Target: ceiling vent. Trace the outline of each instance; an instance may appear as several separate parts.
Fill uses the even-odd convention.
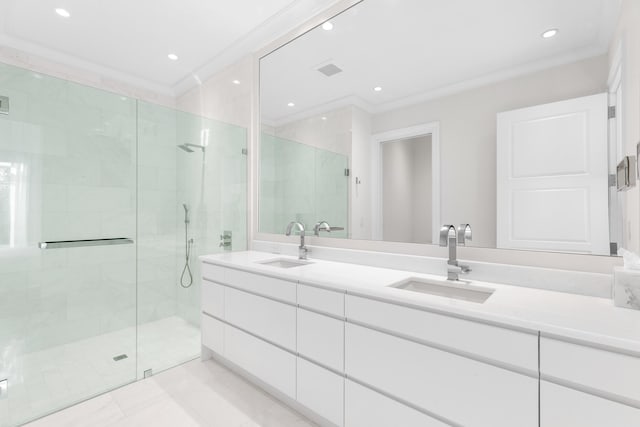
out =
[[[328,64],[318,68],[318,71],[328,77],[330,77],[343,71],[343,70],[334,64]]]

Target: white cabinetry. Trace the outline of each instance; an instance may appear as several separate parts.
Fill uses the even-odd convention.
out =
[[[413,427],[445,427],[449,425],[407,406],[351,381],[346,379],[345,386],[345,427],[388,427],[392,426]]]
[[[576,390],[542,380],[541,385],[541,427],[567,427],[571,426],[582,427],[636,427],[640,425],[640,409],[625,405]]]
[[[571,426],[575,425],[583,427],[596,426],[634,427],[640,425],[640,358],[627,354],[562,341],[555,339],[542,337],[540,347],[541,403],[541,427]]]
[[[343,426],[344,403],[344,377],[338,375],[304,359],[298,357],[297,374],[297,401],[329,421],[338,426]]]
[[[297,309],[297,342],[299,354],[316,362],[340,372],[344,371],[344,321],[339,320],[299,308]]]
[[[538,427],[538,379],[436,349],[407,340],[352,324],[347,324],[345,332],[345,370],[348,377],[355,379],[458,424],[468,426]]]

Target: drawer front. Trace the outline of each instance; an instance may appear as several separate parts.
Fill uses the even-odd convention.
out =
[[[640,358],[625,355],[548,338],[542,337],[540,345],[540,370],[543,377],[553,377],[589,387],[635,400],[640,406]]]
[[[346,379],[345,386],[345,427],[388,427],[392,426],[413,427],[445,427],[449,426],[416,410],[351,381]]]
[[[298,324],[297,329],[297,349],[300,354],[342,373],[344,369],[344,322],[336,319],[298,308],[297,313]]]
[[[298,305],[339,317],[344,317],[344,292],[336,292],[300,284],[302,285],[298,285]]]
[[[294,351],[296,350],[296,307],[285,304],[251,294],[228,287],[225,291],[225,320],[229,323],[274,343]]]
[[[296,304],[296,283],[288,281],[232,269],[226,269],[225,274],[225,281],[222,283],[228,285],[273,298],[288,302],[292,304]]]
[[[640,423],[640,409],[635,408],[601,398],[544,381],[541,381],[540,407],[541,421],[540,427],[567,427],[571,426],[582,427],[637,427]]]
[[[343,423],[344,397],[344,378],[333,373],[319,366],[298,357],[297,374],[297,401],[314,412],[336,425],[342,427]]]
[[[225,279],[225,273],[228,269],[220,266],[211,264],[202,261],[202,267],[201,265],[202,270],[201,274],[203,279],[219,283],[224,283]]]
[[[212,350],[220,355],[224,355],[224,323],[221,322],[207,315],[202,315],[201,320],[201,337],[202,345]]]
[[[216,317],[224,319],[224,286],[206,280],[202,280],[202,297],[201,301],[202,307],[202,311]]]
[[[348,295],[345,300],[345,313],[347,318],[352,320],[427,342],[490,359],[505,364],[529,370],[533,375],[538,373],[538,334],[530,334],[434,313]]]
[[[294,399],[296,398],[296,356],[226,324],[225,329],[225,358],[242,368],[262,381]]]
[[[503,427],[538,427],[538,379],[516,373],[362,327],[347,323],[345,329],[345,371],[349,377],[384,391],[425,410],[462,425]]]

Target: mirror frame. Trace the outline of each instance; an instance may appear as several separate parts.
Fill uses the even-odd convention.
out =
[[[260,233],[259,228],[259,162],[261,123],[260,100],[260,59],[287,45],[323,23],[366,0],[337,0],[330,7],[316,15],[285,35],[266,45],[253,55],[253,74],[251,107],[252,111],[251,127],[249,131],[249,182],[248,195],[250,208],[248,222],[248,250],[252,250],[254,241],[272,242],[276,244],[297,244],[298,238],[281,234]],[[588,273],[598,273],[610,275],[614,267],[623,265],[622,257],[553,252],[473,247],[459,247],[459,258],[472,261],[576,271]],[[405,255],[433,257],[447,259],[447,249],[431,244],[422,244],[320,237],[309,235],[306,243],[311,246],[389,253]]]

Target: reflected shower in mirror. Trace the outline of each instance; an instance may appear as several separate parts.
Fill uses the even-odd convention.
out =
[[[296,219],[311,228],[319,220],[346,227],[343,236],[328,232],[327,237],[433,244],[441,223],[470,223],[474,230],[473,247],[554,251],[604,255],[615,254],[617,247],[639,248],[636,233],[631,232],[638,217],[637,186],[618,191],[611,177],[624,156],[636,156],[640,105],[640,52],[632,47],[640,43],[640,12],[632,0],[489,0],[485,2],[418,0],[395,2],[365,0],[330,19],[331,29],[315,28],[260,59],[261,151],[258,230],[263,233],[281,233],[287,222]],[[317,163],[319,154],[337,156],[335,162]],[[551,38],[545,31],[557,29]]]

